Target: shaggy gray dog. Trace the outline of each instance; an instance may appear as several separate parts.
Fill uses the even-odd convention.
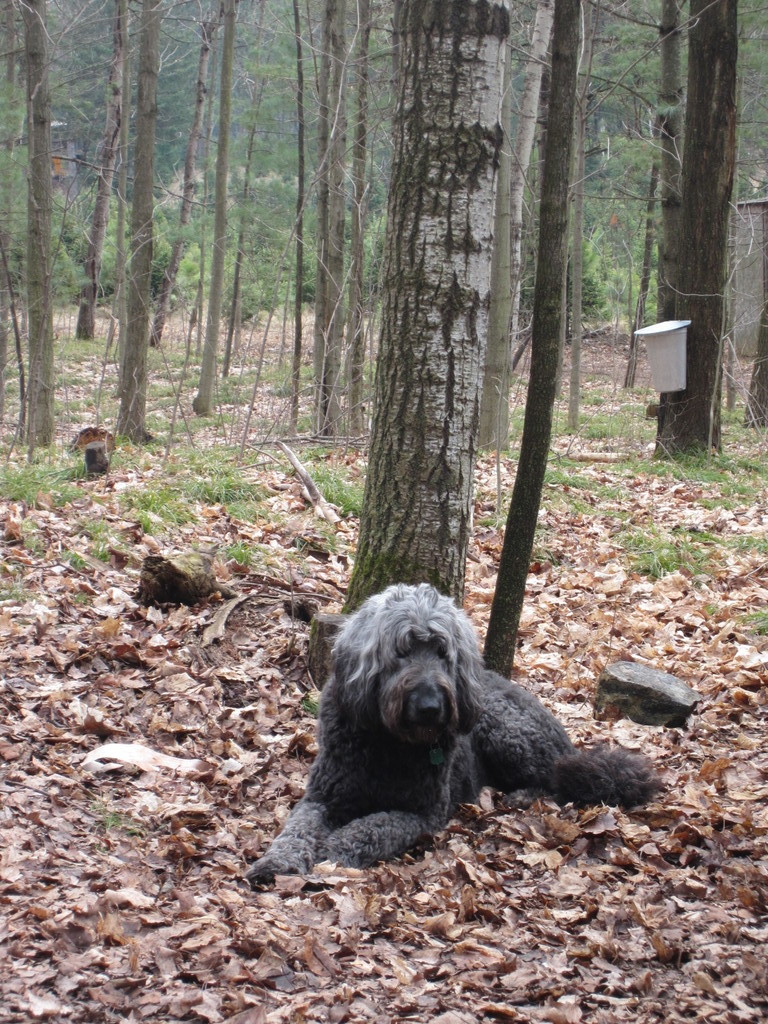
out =
[[[270,881],[278,874],[305,873],[323,859],[358,868],[400,855],[424,836],[444,828],[459,803],[474,801],[485,785],[508,793],[510,802],[525,805],[538,796],[550,795],[560,802],[603,803],[631,806],[647,801],[659,787],[646,760],[619,748],[576,751],[558,720],[530,693],[484,668],[471,624],[465,614],[430,585],[415,586],[395,585],[370,599],[342,626],[333,649],[334,670],[322,693],[319,716],[319,749],[304,796],[291,813],[284,829],[246,875],[252,886]]]

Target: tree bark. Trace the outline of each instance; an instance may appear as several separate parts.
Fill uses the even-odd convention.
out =
[[[127,17],[124,11],[122,0],[115,0],[116,7],[113,28],[113,52],[107,86],[105,129],[98,156],[98,174],[95,201],[85,267],[86,283],[81,290],[76,331],[76,338],[90,339],[95,336],[95,315],[103,250],[108,222],[112,184],[119,142],[122,113],[123,84],[127,26]]]
[[[160,345],[172,295],[185,247],[184,230],[191,220],[195,191],[195,179],[198,151],[207,94],[208,69],[213,38],[219,19],[210,17],[201,23],[201,40],[196,82],[194,112],[186,149],[183,177],[182,200],[179,215],[179,233],[173,244],[169,262],[164,272],[160,295],[156,306],[151,332],[150,343],[154,348]]]
[[[136,443],[142,443],[146,436],[147,351],[151,310],[151,276],[153,249],[154,177],[154,155],[157,112],[157,79],[159,67],[159,36],[162,0],[143,0],[141,15],[134,165],[135,169],[130,229],[130,268],[126,285],[127,328],[120,369],[120,407],[115,430]]]
[[[508,432],[509,408],[509,380],[516,363],[511,354],[516,345],[521,356],[523,347],[520,343],[519,312],[522,271],[522,253],[524,198],[527,185],[530,185],[529,170],[534,141],[544,67],[551,36],[554,7],[554,0],[538,0],[526,67],[516,135],[513,142],[510,173],[510,312],[507,337],[495,331],[489,335],[489,346],[494,346],[486,358],[485,382],[483,386],[481,413],[481,442],[497,435],[506,439]]]
[[[193,411],[202,417],[212,412],[216,357],[218,348],[222,302],[227,235],[227,210],[232,78],[236,16],[236,0],[224,0],[224,33],[222,47],[217,151],[215,179],[214,234],[212,248],[210,282],[206,328],[198,392],[193,402]]]
[[[687,388],[668,395],[657,435],[657,452],[669,454],[690,450],[707,451],[720,448],[722,366],[729,211],[735,164],[737,22],[737,0],[692,0],[690,8],[688,91],[683,164],[677,311],[679,319],[691,319],[687,340]]]
[[[567,206],[571,158],[580,26],[580,0],[555,0],[551,93],[543,170],[537,270],[534,297],[531,367],[519,461],[511,500],[484,653],[487,666],[507,677],[511,673],[550,444],[559,355],[563,288],[567,259]]]
[[[358,550],[346,606],[351,609],[389,583],[429,581],[445,593],[462,596],[469,533],[482,368],[488,315],[496,169],[501,145],[500,113],[505,42],[509,29],[508,4],[483,0],[406,0],[401,8],[399,82],[383,276],[382,320],[375,390],[371,445]]]
[[[24,23],[28,116],[27,292],[29,347],[29,368],[27,398],[27,437],[30,455],[36,446],[50,444],[54,436],[54,357],[51,282],[51,221],[52,201],[49,70],[48,38],[45,0],[29,0],[21,6]]]

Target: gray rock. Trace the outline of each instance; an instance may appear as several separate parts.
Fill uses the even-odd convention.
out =
[[[634,662],[620,661],[607,666],[599,677],[594,701],[595,717],[610,719],[626,717],[639,724],[683,727],[700,700],[699,695],[674,675]]]

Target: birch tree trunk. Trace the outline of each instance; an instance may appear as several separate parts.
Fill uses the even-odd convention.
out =
[[[735,165],[737,25],[737,0],[691,0],[690,16],[686,121],[683,160],[679,260],[677,276],[677,317],[692,320],[687,334],[686,389],[668,394],[659,418],[657,452],[669,454],[685,451],[720,449],[722,370],[722,344],[725,333],[725,290],[726,286],[729,209]]]
[[[506,448],[509,430],[510,319],[512,298],[511,259],[511,196],[510,192],[512,155],[510,134],[512,109],[511,90],[512,44],[509,36],[506,47],[501,115],[503,139],[498,166],[491,276],[491,289],[488,334],[484,364],[478,437],[478,448],[494,447],[497,451]]]
[[[52,204],[51,157],[51,121],[48,71],[49,63],[45,0],[28,0],[21,7],[25,33],[25,57],[26,61],[28,158],[27,290],[29,347],[29,369],[27,399],[27,437],[30,455],[36,446],[49,444],[54,438],[54,357],[51,282],[51,218]]]
[[[107,86],[105,129],[98,155],[98,172],[96,194],[85,267],[86,283],[81,290],[76,331],[76,338],[90,339],[95,336],[95,315],[103,250],[108,221],[113,178],[119,142],[122,111],[123,85],[127,27],[127,16],[124,11],[122,0],[115,0],[116,7],[113,28],[113,51]]]
[[[487,666],[507,677],[511,673],[544,480],[551,437],[563,313],[562,295],[567,261],[567,207],[572,145],[580,21],[580,0],[555,0],[551,95],[544,158],[537,267],[534,300],[530,374],[520,455],[508,517],[484,653]]]
[[[154,176],[154,157],[157,111],[157,80],[159,68],[159,36],[162,0],[144,0],[141,14],[134,164],[135,169],[130,228],[130,263],[126,286],[127,328],[120,369],[120,405],[116,427],[117,433],[124,435],[136,443],[142,443],[146,437],[147,352],[151,309],[151,274],[153,250]]]
[[[383,275],[382,320],[374,400],[372,436],[358,551],[346,606],[353,609],[369,595],[396,581],[428,581],[447,594],[462,596],[470,523],[482,368],[488,316],[496,170],[502,138],[500,120],[505,43],[509,30],[508,3],[483,0],[405,0],[401,8],[399,81]]]
[[[489,351],[486,358],[485,381],[483,385],[481,415],[481,443],[490,443],[498,431],[500,438],[508,435],[509,403],[509,383],[512,366],[512,349],[519,337],[519,309],[522,268],[522,248],[524,199],[535,134],[542,78],[551,36],[554,7],[554,0],[538,0],[526,67],[517,130],[512,146],[510,173],[509,225],[510,237],[510,308],[508,328],[503,334],[495,330],[489,337]]]
[[[221,64],[218,136],[215,181],[214,235],[212,247],[210,285],[205,337],[198,392],[193,402],[193,411],[200,416],[209,415],[212,410],[216,360],[219,339],[227,236],[227,212],[230,126],[231,122],[231,100],[236,14],[236,0],[224,0],[223,13],[224,25]]]
[[[195,190],[195,178],[198,152],[207,92],[208,69],[213,37],[218,25],[218,19],[210,18],[201,22],[201,41],[196,81],[194,112],[186,149],[183,177],[182,200],[179,215],[179,234],[173,243],[170,259],[164,272],[160,295],[156,307],[152,327],[150,342],[154,348],[160,345],[173,291],[185,246],[184,230],[191,220]]]

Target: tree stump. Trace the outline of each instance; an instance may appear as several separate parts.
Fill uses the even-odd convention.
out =
[[[107,444],[103,441],[94,441],[87,444],[84,449],[84,458],[85,470],[87,475],[102,475],[107,473],[109,468],[109,457],[107,451]]]
[[[321,689],[330,676],[332,668],[332,648],[337,634],[346,617],[342,614],[324,613],[316,614],[311,622],[307,661],[309,672],[317,688]]]
[[[626,717],[640,724],[682,728],[700,700],[697,693],[673,675],[638,663],[620,661],[605,667],[599,678],[594,700],[595,717],[609,719]]]
[[[201,552],[192,552],[168,558],[156,555],[149,555],[143,561],[137,600],[143,604],[181,604],[192,605],[218,591],[226,599],[237,596],[232,589],[216,580],[212,570],[213,554]]]

